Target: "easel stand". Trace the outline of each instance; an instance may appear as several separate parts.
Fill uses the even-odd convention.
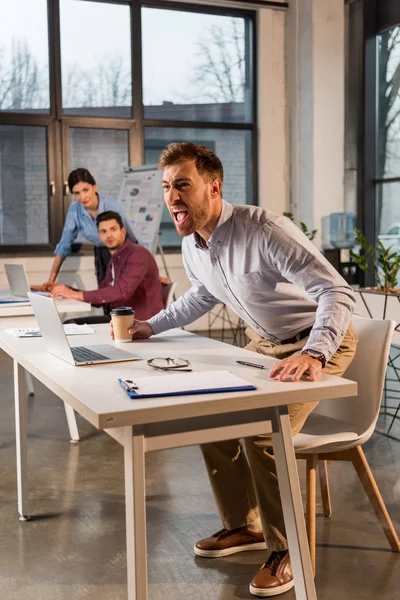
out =
[[[158,249],[158,251],[161,257],[161,258],[166,276],[171,283],[172,281],[169,272],[162,246],[161,242],[160,241],[161,232],[159,232],[156,249],[156,253]],[[176,297],[175,293],[173,293],[173,299],[175,302],[176,298]]]
[[[219,318],[222,321],[220,330],[221,334],[219,338],[222,342],[225,342],[225,335],[227,343],[231,343],[236,346],[243,347],[246,345],[246,337],[245,333],[246,325],[240,317],[237,322],[233,321],[228,309],[225,304],[220,304],[208,313],[208,337],[213,338],[212,331],[213,333],[212,327]]]
[[[171,280],[165,257],[160,239],[160,237],[161,233],[159,233],[156,250],[157,251],[159,252],[167,278],[171,281]]]

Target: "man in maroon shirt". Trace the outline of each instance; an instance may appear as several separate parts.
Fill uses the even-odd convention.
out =
[[[161,293],[161,286],[158,269],[154,257],[148,250],[126,238],[126,230],[119,214],[113,211],[107,211],[98,215],[96,219],[100,239],[110,251],[111,259],[107,267],[105,278],[98,289],[90,291],[83,291],[70,288],[64,285],[55,285],[50,294],[54,297],[61,297],[74,299],[87,302],[97,306],[108,305],[112,308],[123,306],[130,306],[134,309],[136,318],[140,320],[147,320],[164,308]]]

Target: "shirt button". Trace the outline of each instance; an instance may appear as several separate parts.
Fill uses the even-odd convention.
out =
[[[212,264],[213,262],[214,264],[217,262],[217,258],[213,258],[212,260]]]
[[[225,284],[222,285],[224,286],[222,287],[227,288],[227,285]]]

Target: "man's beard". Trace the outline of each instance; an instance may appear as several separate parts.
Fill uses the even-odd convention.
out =
[[[105,244],[106,247],[111,251],[118,250],[123,244],[123,242],[116,242],[112,244],[114,245],[109,245]]]
[[[200,206],[196,207],[195,212],[191,214],[192,223],[191,227],[181,232],[178,230],[177,223],[175,223],[176,230],[179,236],[184,237],[191,235],[195,232],[199,230],[207,221],[209,217],[210,209],[210,200],[208,190],[205,190],[202,202]]]

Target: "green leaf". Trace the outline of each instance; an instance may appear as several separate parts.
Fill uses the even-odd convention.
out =
[[[283,212],[283,216],[287,217],[288,218],[292,221],[294,222],[294,217],[293,213],[289,212]]]

